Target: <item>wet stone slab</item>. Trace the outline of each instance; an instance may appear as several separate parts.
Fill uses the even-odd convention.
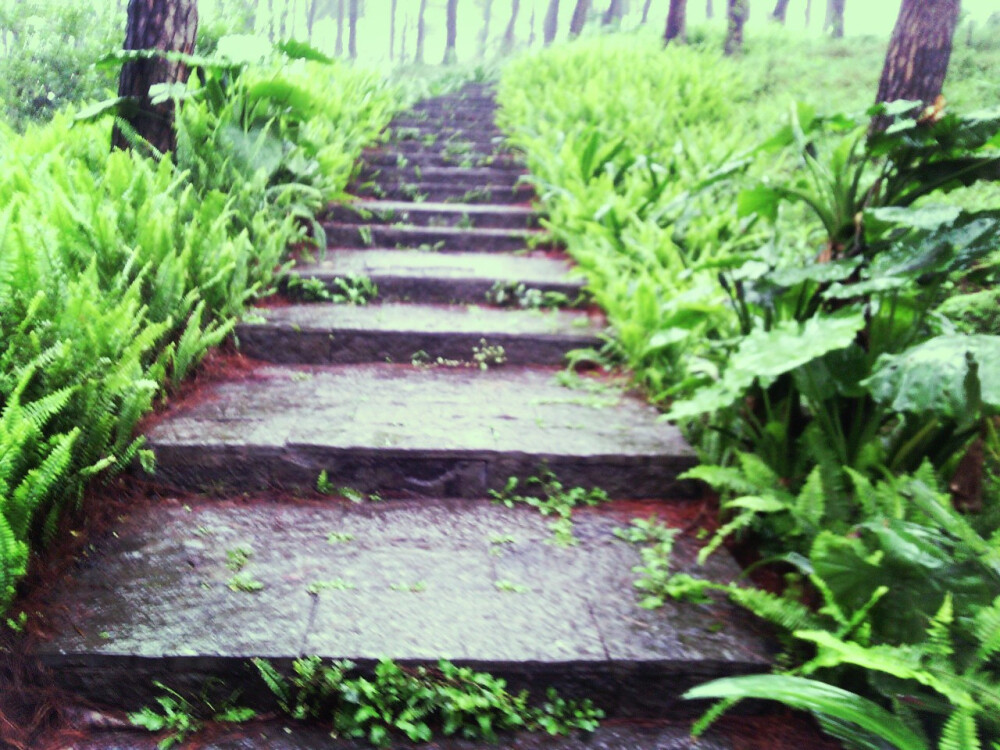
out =
[[[566,548],[553,545],[547,519],[526,508],[509,509],[482,501],[441,500],[352,504],[333,500],[323,504],[280,504],[265,502],[168,502],[125,518],[52,592],[48,617],[58,633],[41,647],[40,656],[61,684],[96,702],[134,708],[150,699],[153,679],[194,691],[211,676],[243,687],[250,702],[265,698],[246,660],[259,655],[284,666],[304,653],[353,660],[366,669],[382,656],[413,664],[446,658],[509,678],[513,687],[542,691],[551,684],[568,696],[592,698],[613,715],[657,716],[684,713],[676,698],[687,687],[706,677],[767,669],[767,645],[728,606],[673,604],[654,612],[637,607],[629,570],[640,561],[636,549],[612,534],[619,521],[595,512],[576,517],[580,545]],[[719,579],[731,579],[738,570],[720,554],[700,574]],[[693,556],[690,549],[679,556],[682,564]]]
[[[488,347],[508,364],[560,364],[571,349],[600,346],[599,328],[584,312],[515,310],[460,306],[439,306],[388,303],[379,305],[298,305],[261,311],[235,330],[242,351],[250,357],[278,363],[331,364],[371,362],[409,362],[416,356],[435,361],[439,358],[468,361],[477,354],[484,357]]]
[[[251,380],[212,385],[198,402],[180,408],[147,432],[148,442],[157,457],[156,481],[191,489],[236,489],[313,487],[320,472],[325,470],[334,482],[368,492],[396,492],[413,495],[479,497],[504,485],[510,476],[531,477],[546,465],[568,485],[600,486],[616,497],[682,497],[695,489],[675,477],[695,463],[695,456],[676,428],[662,421],[656,409],[607,382],[593,382],[590,390],[562,387],[552,371],[504,366],[482,370],[475,366],[417,368],[407,365],[304,366],[262,367]]]

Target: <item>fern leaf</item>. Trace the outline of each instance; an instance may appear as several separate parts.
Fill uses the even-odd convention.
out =
[[[943,728],[939,745],[939,750],[981,750],[981,745],[978,735],[975,718],[971,711],[964,709],[960,709],[951,714]]]

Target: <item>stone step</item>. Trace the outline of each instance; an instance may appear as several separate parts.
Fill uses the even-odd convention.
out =
[[[514,186],[506,185],[483,184],[470,187],[466,185],[425,182],[405,182],[378,180],[354,185],[349,189],[358,196],[398,200],[444,202],[509,204],[530,202],[536,193],[531,185],[523,183]]]
[[[386,226],[370,224],[323,222],[329,247],[389,247],[451,251],[496,252],[518,251],[547,244],[549,234],[540,230],[522,230],[483,228],[476,228],[400,226]]]
[[[467,96],[457,95],[446,95],[425,99],[413,105],[410,111],[423,112],[449,111],[459,109],[466,111],[472,110],[479,111],[492,111],[496,109],[496,101],[494,96],[472,95]]]
[[[423,167],[375,166],[362,164],[358,174],[358,182],[372,181],[388,184],[401,184],[426,183],[473,189],[486,185],[497,185],[513,187],[520,183],[528,173],[488,168],[464,168],[452,166],[436,167]]]
[[[382,149],[368,150],[363,155],[364,162],[378,166],[393,166],[404,168],[409,166],[426,167],[490,168],[498,170],[512,170],[520,173],[524,171],[523,159],[519,154],[503,153],[467,153],[461,154],[443,153],[433,148],[405,153],[390,146]]]
[[[486,367],[499,356],[508,365],[560,365],[572,349],[600,346],[601,326],[583,312],[526,310],[510,310],[473,306],[443,306],[388,303],[362,306],[348,305],[310,304],[251,311],[253,317],[261,316],[262,321],[239,324],[236,330],[241,352],[252,358],[285,364],[337,364],[387,362],[435,361],[439,359],[467,363],[482,357]]]
[[[414,122],[450,125],[471,123],[476,125],[483,124],[493,125],[496,111],[496,107],[487,108],[481,107],[470,107],[457,104],[452,106],[447,105],[420,109],[412,109],[399,115],[392,120],[393,124],[400,122]]]
[[[353,275],[369,277],[378,286],[378,299],[384,301],[408,301],[424,303],[453,303],[486,304],[493,290],[503,289],[516,294],[519,286],[522,299],[547,293],[561,294],[572,302],[583,293],[584,281],[570,276],[571,267],[567,260],[540,255],[527,256],[487,253],[442,253],[372,249],[360,250],[341,249],[328,251],[324,260],[319,263],[296,268],[293,273],[304,278],[321,279],[330,291],[338,291],[335,279]]]
[[[375,200],[355,202],[331,207],[327,212],[327,218],[339,222],[359,222],[389,224],[405,223],[417,226],[460,226],[484,228],[526,229],[539,227],[539,217],[536,211],[530,207],[502,205],[420,202]]]
[[[440,139],[494,138],[507,135],[494,125],[483,123],[444,124],[410,118],[395,120],[384,131],[386,139],[414,138],[418,139],[429,134],[434,134]]]
[[[407,138],[384,144],[384,148],[391,149],[406,154],[428,152],[449,153],[455,155],[462,155],[470,153],[490,155],[498,153],[510,153],[511,149],[505,146],[504,139],[500,138],[450,139],[439,139],[432,141],[426,138]]]
[[[655,612],[638,607],[631,568],[641,562],[637,550],[612,534],[625,520],[609,514],[579,513],[575,520],[576,547],[553,546],[547,519],[526,508],[510,509],[480,501],[384,502],[380,503],[231,501],[184,498],[132,511],[92,545],[90,554],[46,596],[48,639],[40,642],[36,653],[60,686],[93,703],[134,711],[161,695],[153,680],[195,696],[218,680],[212,699],[241,689],[240,704],[267,710],[275,701],[248,660],[258,656],[287,671],[292,660],[306,654],[353,661],[365,671],[385,656],[406,665],[434,665],[443,658],[506,678],[512,690],[528,689],[541,698],[551,685],[566,698],[589,698],[613,717],[686,716],[704,708],[677,700],[682,691],[709,678],[768,670],[767,646],[732,606],[670,603]],[[731,580],[739,569],[721,552],[696,574]],[[681,569],[692,568],[693,544],[678,542],[674,558]],[[232,567],[241,558],[245,564],[237,574]]]
[[[320,367],[262,366],[242,380],[206,386],[192,402],[181,403],[147,432],[148,446],[156,455],[156,480],[186,490],[238,491],[266,488],[312,488],[323,470],[334,484],[374,492],[429,497],[483,497],[489,489],[501,489],[512,475],[527,479],[546,465],[569,486],[602,487],[615,497],[676,498],[696,489],[676,476],[695,464],[695,456],[676,428],[662,421],[658,411],[643,400],[626,394],[610,382],[592,383],[590,391],[568,388],[556,381],[553,371],[503,366],[482,370],[475,366],[427,367],[382,364]]]

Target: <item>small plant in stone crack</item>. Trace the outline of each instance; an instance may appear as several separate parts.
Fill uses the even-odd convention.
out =
[[[403,581],[390,584],[389,588],[394,591],[412,593],[422,593],[427,590],[427,583],[421,580],[411,583]]]
[[[326,302],[331,301],[332,296],[325,282],[321,279],[313,277],[303,277],[296,275],[288,275],[285,281],[285,288],[289,294],[308,302]]]
[[[128,714],[128,719],[133,725],[155,733],[164,732],[168,733],[157,744],[158,750],[167,750],[175,745],[183,743],[189,736],[201,730],[206,720],[230,723],[245,722],[255,717],[256,713],[251,709],[234,705],[239,695],[235,693],[217,705],[210,702],[206,696],[209,688],[204,689],[197,702],[193,703],[181,694],[158,681],[154,681],[154,685],[162,690],[165,694],[155,699],[160,710],[147,706],[136,712]]]
[[[595,506],[609,500],[607,493],[599,488],[586,489],[581,487],[566,488],[550,470],[544,470],[540,476],[533,476],[522,482],[515,476],[510,477],[502,491],[492,490],[488,493],[494,501],[513,508],[516,504],[526,504],[536,509],[543,515],[557,517],[548,525],[553,534],[552,542],[560,546],[572,546],[579,543],[573,532],[572,513],[573,509],[580,506]]]
[[[515,307],[523,309],[540,309],[570,307],[576,306],[580,302],[580,298],[571,301],[568,295],[561,292],[541,290],[527,287],[524,283],[496,281],[486,294],[487,303],[501,307]]]
[[[337,488],[329,479],[328,472],[324,469],[319,474],[317,478],[316,487],[317,492],[324,495],[333,495],[337,494]]]
[[[334,494],[355,503],[374,502],[380,502],[384,499],[377,493],[366,493],[351,487],[344,486],[335,489]]]
[[[491,190],[482,188],[474,188],[467,191],[462,195],[444,199],[448,203],[473,203],[481,201],[485,202],[491,200],[493,194]]]
[[[265,588],[263,583],[243,571],[253,553],[252,549],[246,546],[241,546],[226,551],[226,567],[235,574],[227,582],[227,587],[236,592],[255,593]]]
[[[367,247],[371,247],[374,245],[374,241],[371,227],[362,225],[362,226],[357,227],[359,237],[363,246]]]
[[[507,360],[506,352],[503,346],[499,345],[491,345],[487,343],[486,339],[480,339],[479,345],[473,347],[472,360],[482,370],[486,370],[490,367],[503,365]]]
[[[677,597],[681,592],[679,585],[683,585],[683,579],[677,581],[670,571],[670,562],[677,530],[666,526],[655,516],[648,519],[634,519],[629,527],[616,529],[614,533],[617,537],[632,544],[641,546],[640,553],[642,564],[633,568],[633,572],[638,573],[639,577],[634,583],[635,588],[642,593],[639,605],[650,610],[662,606],[667,599]]]
[[[463,213],[459,219],[455,224],[456,228],[463,229],[473,229],[475,226],[474,221],[471,216],[467,213]]]
[[[354,541],[355,537],[354,535],[348,532],[333,531],[327,534],[326,540],[328,544],[333,545],[345,544]]]
[[[529,587],[523,584],[516,583],[506,579],[502,579],[494,581],[494,586],[498,591],[508,593],[526,593],[530,590]]]
[[[307,593],[313,596],[317,596],[324,591],[344,591],[356,589],[356,585],[341,578],[334,579],[318,580],[311,582],[307,587]]]
[[[332,720],[335,736],[365,739],[377,747],[390,747],[398,733],[415,742],[428,742],[437,734],[494,742],[498,740],[498,732],[518,730],[545,731],[551,734],[567,734],[573,730],[593,731],[604,714],[589,701],[573,702],[563,700],[551,689],[541,706],[531,706],[526,691],[516,694],[508,692],[504,680],[441,660],[436,667],[403,667],[390,660],[379,661],[370,677],[351,675],[355,668],[353,662],[341,661],[328,665],[316,656],[297,660],[293,663],[291,676],[285,677],[267,661],[259,659],[253,661],[265,683],[276,696],[281,709],[294,719]]]
[[[286,282],[288,292],[308,302],[324,302],[336,304],[344,304],[365,305],[378,296],[378,287],[368,276],[351,273],[345,276],[333,278],[330,284],[331,288],[321,279],[310,277],[289,276]]]

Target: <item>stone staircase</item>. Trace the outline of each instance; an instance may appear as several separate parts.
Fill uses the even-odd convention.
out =
[[[49,619],[59,630],[38,654],[61,685],[100,705],[133,709],[152,701],[154,680],[195,692],[211,677],[243,690],[247,701],[263,702],[265,693],[248,659],[262,656],[285,668],[301,654],[350,659],[367,669],[381,656],[415,664],[446,658],[505,676],[515,687],[555,687],[567,697],[591,697],[613,717],[678,717],[693,710],[677,698],[686,688],[712,677],[767,669],[769,658],[764,642],[729,607],[669,604],[654,612],[638,608],[632,582],[639,553],[612,533],[632,516],[616,504],[575,514],[576,546],[554,546],[548,520],[530,509],[489,503],[487,492],[550,470],[567,486],[602,487],[615,499],[658,499],[668,519],[671,505],[689,502],[696,489],[676,477],[696,460],[678,431],[613,379],[558,377],[558,366],[570,349],[598,346],[604,323],[598,311],[568,307],[583,291],[567,257],[553,249],[532,205],[517,155],[506,149],[492,121],[494,102],[487,87],[470,87],[459,93],[422,102],[391,125],[393,140],[368,153],[356,185],[357,202],[332,209],[324,222],[330,247],[322,260],[297,267],[285,304],[259,310],[235,332],[242,350],[257,365],[178,404],[147,430],[163,501],[126,516],[52,591]],[[337,294],[364,277],[378,286],[378,296],[365,306],[293,300],[294,293]],[[731,579],[738,569],[721,553],[703,574]],[[682,538],[676,555],[679,566],[692,566],[695,549]],[[321,496],[319,488],[355,501]]]

